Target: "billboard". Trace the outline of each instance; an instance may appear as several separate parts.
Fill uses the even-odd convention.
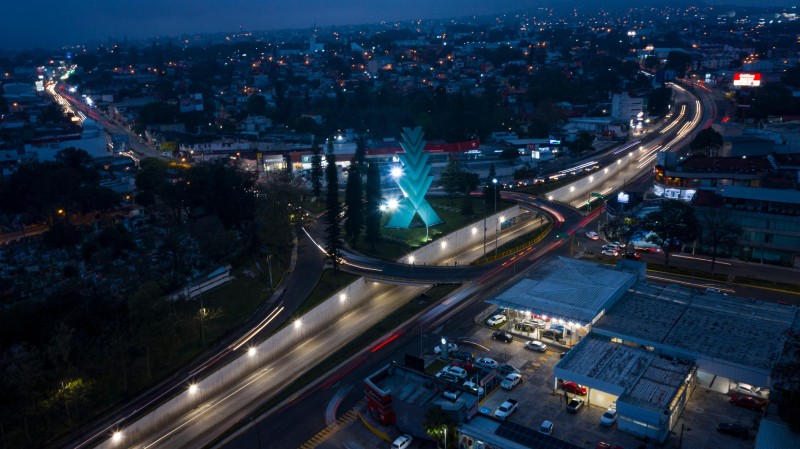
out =
[[[188,112],[203,111],[203,98],[202,93],[197,93],[193,94],[184,95],[180,96],[180,112],[183,113]]]
[[[761,73],[734,73],[733,85],[737,86],[756,87],[761,85]]]

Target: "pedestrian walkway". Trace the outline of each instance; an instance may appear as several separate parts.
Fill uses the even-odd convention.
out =
[[[340,430],[348,426],[360,416],[356,411],[352,409],[339,418],[332,424],[326,427],[315,435],[310,439],[299,447],[299,449],[313,449],[317,447]]]

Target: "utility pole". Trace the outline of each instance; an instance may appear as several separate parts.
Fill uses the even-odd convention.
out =
[[[499,218],[496,216],[497,212],[497,182],[498,182],[497,178],[493,178],[492,181],[494,189],[493,191],[494,209],[495,216],[496,222],[496,227],[495,250],[495,256],[497,256],[498,247],[499,233]]]

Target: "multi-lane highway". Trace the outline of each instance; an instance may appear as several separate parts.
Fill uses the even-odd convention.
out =
[[[121,154],[131,158],[138,162],[141,158],[148,157],[153,157],[161,159],[168,159],[151,146],[146,143],[142,138],[129,129],[117,124],[102,111],[71,95],[67,91],[60,91],[58,83],[50,83],[47,87],[48,92],[64,109],[67,113],[79,118],[81,122],[89,118],[101,125],[110,136],[120,134],[124,134],[128,136],[128,150]]]
[[[390,361],[402,359],[405,353],[419,356],[421,351],[430,350],[441,333],[439,328],[445,323],[451,328],[456,329],[472,325],[472,318],[487,306],[481,301],[504,289],[507,284],[523,275],[523,267],[533,270],[533,263],[550,254],[568,254],[564,240],[556,237],[556,233],[552,233],[539,244],[522,251],[494,268],[416,319],[404,324],[355,356],[347,363],[327,376],[280,408],[274,410],[262,419],[251,424],[220,446],[227,449],[281,447],[298,447],[318,431],[331,423],[332,418],[353,407],[363,396],[363,379]],[[561,233],[570,234],[580,230],[600,212],[586,217],[569,207],[561,204],[547,206],[561,217]],[[533,202],[539,202],[529,196],[514,193],[514,197]],[[457,331],[451,331],[447,335],[457,335]]]

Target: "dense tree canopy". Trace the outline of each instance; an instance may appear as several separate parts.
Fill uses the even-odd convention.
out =
[[[96,170],[89,166],[90,159],[85,151],[68,148],[59,153],[55,161],[45,162],[36,162],[20,165],[15,173],[3,180],[0,186],[0,213],[23,214],[33,221],[52,220],[59,215],[108,210],[120,201],[115,193],[99,186],[99,176]]]
[[[669,256],[672,251],[684,244],[692,242],[698,235],[698,222],[693,207],[684,201],[667,199],[661,202],[658,210],[647,214],[642,221],[641,225],[644,230],[649,232],[646,238],[648,242],[658,245],[663,251],[665,258],[665,264],[669,265]]]
[[[723,145],[723,140],[722,135],[712,128],[708,127],[700,131],[690,143],[690,149],[694,152],[698,152],[712,157],[721,155],[719,153]]]

